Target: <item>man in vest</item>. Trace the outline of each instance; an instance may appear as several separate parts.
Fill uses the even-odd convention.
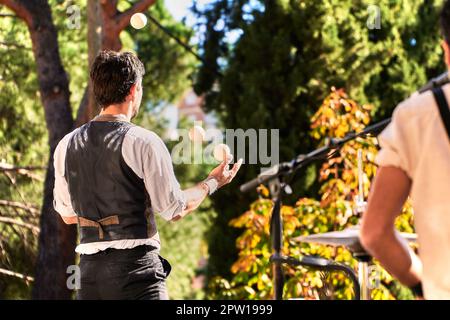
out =
[[[66,224],[79,224],[80,242],[75,251],[80,254],[81,287],[78,291],[78,299],[168,299],[165,281],[171,268],[169,263],[159,255],[160,244],[154,214],[158,213],[169,222],[179,220],[197,208],[206,197],[232,180],[242,164],[242,159],[229,170],[228,166],[231,159],[225,159],[206,179],[190,189],[181,190],[174,173],[170,155],[162,140],[154,133],[131,123],[131,119],[138,113],[142,96],[142,78],[145,71],[142,63],[133,53],[104,51],[97,56],[92,66],[90,77],[96,101],[102,109],[99,115],[88,123],[66,135],[57,146],[54,158],[55,175],[54,206]]]
[[[393,115],[392,122],[379,137],[382,148],[376,160],[380,167],[372,187],[367,210],[363,216],[361,240],[366,249],[394,276],[420,296],[423,290],[424,297],[428,299],[450,299],[450,216],[450,112],[447,102],[450,98],[450,84],[444,87],[413,96],[399,105]],[[418,237],[420,259],[394,229],[394,222],[409,194],[412,198],[415,215],[415,224]],[[450,1],[446,0],[441,16],[441,23],[445,39],[442,44],[445,52],[445,62],[450,68]]]

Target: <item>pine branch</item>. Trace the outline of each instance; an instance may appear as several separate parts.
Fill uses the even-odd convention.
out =
[[[6,17],[15,18],[19,18],[15,15],[11,14],[0,14],[0,17]]]
[[[28,282],[33,282],[34,280],[34,278],[30,276],[25,275],[20,273],[14,272],[6,269],[0,268],[0,274],[2,274],[18,278],[25,280],[28,284]]]
[[[46,168],[47,167],[39,166],[16,166],[6,163],[2,162],[4,163],[0,163],[0,170],[3,171],[20,171],[24,170],[26,171],[45,170]]]
[[[39,214],[39,210],[38,209],[36,206],[29,203],[25,203],[13,201],[5,200],[0,200],[0,206],[2,206],[16,208],[22,209],[27,211],[33,214]]]
[[[16,166],[6,163],[0,163],[0,172],[3,172],[8,173],[12,172],[29,177],[29,178],[37,180],[43,182],[43,179],[39,176],[30,171],[33,171],[42,170],[46,169],[45,167],[33,166]]]
[[[31,14],[24,3],[24,0],[0,0],[0,4],[4,5],[14,12],[17,16],[18,17],[23,20],[29,25],[31,25],[32,20],[32,16]]]
[[[28,223],[23,222],[13,218],[6,217],[0,216],[0,223],[3,223],[12,225],[16,225],[23,228],[30,229],[35,235],[39,234],[40,230],[38,227]]]
[[[11,43],[0,41],[0,45],[2,46],[9,47],[13,47],[18,49],[31,50],[33,49],[19,44],[13,43]]]

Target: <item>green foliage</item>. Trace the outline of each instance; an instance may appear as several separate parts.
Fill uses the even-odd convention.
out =
[[[27,29],[21,21],[15,18],[9,17],[0,19],[0,53],[2,57],[2,66],[0,70],[0,160],[10,163],[25,164],[32,162],[41,163],[41,158],[45,153],[45,149],[40,152],[37,147],[30,150],[29,145],[33,143],[43,143],[42,137],[46,129],[39,126],[39,121],[43,114],[39,99],[39,94],[37,90],[37,79],[34,72],[35,66],[31,49],[31,42],[27,37]]]
[[[6,17],[0,19],[0,53],[2,57],[0,71],[0,159],[2,165],[13,164],[17,166],[32,164],[38,166],[45,165],[48,153],[45,142],[45,127],[40,126],[40,121],[43,117],[43,113],[40,103],[36,76],[34,72],[35,66],[31,49],[31,42],[28,37],[26,26],[18,18]],[[26,229],[12,224],[0,223],[0,268],[10,270],[32,276],[37,247],[37,240],[36,235]],[[36,204],[41,202],[42,183],[38,180],[44,178],[40,171],[33,173],[37,179],[14,172],[1,172],[0,177],[0,200],[21,201]],[[0,274],[0,298],[29,298],[30,283],[26,283],[20,279]],[[13,218],[38,226],[38,217],[25,210],[0,205],[0,217]],[[1,7],[0,13],[7,13]]]
[[[144,31],[140,30],[128,29],[131,36],[135,43],[136,50],[140,58],[144,61],[147,72],[143,81],[145,99],[150,107],[163,103],[172,102],[180,97],[180,94],[190,86],[191,82],[189,78],[193,71],[195,66],[195,58],[159,28],[150,20]],[[169,32],[185,43],[188,43],[193,35],[193,30],[174,20],[165,7],[163,1],[157,1],[149,10],[148,14],[155,19]]]
[[[47,135],[43,110],[40,98],[30,37],[25,23],[16,17],[0,17],[0,53],[2,57],[0,64],[0,161],[15,165],[46,167],[48,159]],[[188,75],[192,72],[193,62],[191,56],[153,25],[150,21],[146,28],[139,31],[129,28],[121,34],[125,50],[135,49],[146,66],[147,72],[144,82],[143,110],[137,122],[161,134],[165,123],[160,123],[149,113],[155,106],[174,101],[189,87]],[[70,99],[74,117],[81,101],[88,79],[87,28],[86,1],[49,0],[54,23],[58,32],[59,49],[62,61],[69,78],[71,95]],[[191,289],[191,283],[201,256],[202,241],[203,235],[208,226],[208,217],[214,215],[207,202],[202,208],[200,213],[176,224],[166,224],[160,222],[163,253],[175,266],[168,284],[172,298],[198,297],[200,293]],[[32,276],[34,272],[34,263],[37,250],[37,235],[0,222],[0,267]],[[25,176],[19,175],[8,176],[0,173],[0,199],[31,203],[38,215],[30,217],[28,212],[21,210],[16,211],[0,206],[0,216],[20,215],[19,220],[29,222],[37,226],[42,198],[43,171],[33,172],[39,180]],[[190,39],[192,31],[181,23],[175,21],[166,10],[161,0],[148,11],[172,32],[186,42]],[[30,287],[22,280],[0,274],[0,298],[30,298]],[[178,178],[183,186],[197,176],[206,177],[205,168],[185,167],[176,168]],[[74,4],[80,8],[80,28],[69,28],[67,8]],[[129,2],[121,0],[119,4],[122,11],[130,6]],[[0,13],[12,14],[2,6]]]
[[[58,40],[61,59],[69,79],[70,93],[71,93],[70,100],[74,117],[83,96],[86,84],[89,78],[88,69],[88,45],[86,40],[87,30],[87,17],[86,12],[87,0],[76,1],[72,0],[65,0],[61,1],[53,0],[49,0],[52,10],[53,21],[58,32]],[[70,16],[66,10],[72,5],[76,5],[80,11],[80,20],[79,27],[74,28],[70,26]]]
[[[356,267],[357,263],[349,251],[342,247],[334,247],[295,241],[296,237],[341,230],[357,224],[359,219],[355,205],[358,193],[357,154],[358,150],[362,150],[364,159],[364,194],[368,194],[370,182],[376,171],[374,161],[377,151],[375,138],[361,138],[346,144],[337,157],[330,159],[322,165],[320,172],[321,187],[320,192],[320,201],[310,198],[301,198],[294,207],[283,206],[281,212],[284,224],[284,238],[282,254],[298,258],[304,256],[319,256]],[[269,259],[272,253],[269,230],[273,201],[268,199],[269,193],[265,187],[260,186],[260,198],[254,202],[244,214],[229,223],[232,227],[245,229],[236,242],[240,257],[232,266],[231,270],[234,275],[230,283],[224,278],[216,278],[210,284],[210,297],[214,299],[269,299],[273,296],[272,277]],[[328,135],[342,137],[349,131],[361,131],[369,121],[371,106],[359,106],[353,101],[348,99],[343,91],[334,91],[326,99],[312,119],[312,136],[323,142]],[[352,299],[353,291],[350,280],[340,273],[326,274],[322,272],[309,270],[303,267],[297,268],[285,266],[286,281],[284,292],[284,298],[302,297],[308,299]],[[411,294],[407,292],[379,266],[381,286],[372,291],[372,299],[411,298]],[[412,210],[410,204],[406,204],[395,224],[400,231],[411,233],[413,229]]]
[[[375,106],[371,111],[374,121],[389,116],[396,104],[413,92],[429,78],[444,71],[437,15],[441,0],[383,0],[376,3],[381,10],[381,29],[370,30],[366,25],[371,16],[368,7],[374,1],[358,0],[275,0],[271,1],[245,0],[218,0],[199,13],[207,29],[201,48],[206,62],[196,75],[196,89],[198,93],[205,93],[208,110],[216,111],[225,128],[280,128],[280,161],[288,161],[297,155],[314,149],[316,142],[309,137],[309,120],[332,87],[346,88],[350,95],[362,103],[371,103]],[[230,262],[222,257],[235,257],[234,240],[238,233],[229,229],[228,222],[249,206],[252,195],[241,195],[237,187],[232,187],[222,191],[214,199],[215,208],[220,212],[210,236],[210,275],[230,276]],[[296,199],[301,195],[318,196],[317,167],[311,166],[293,186]],[[255,177],[261,169],[256,165],[245,165],[233,183],[237,186]],[[242,35],[233,43],[227,43],[230,32],[240,30]]]

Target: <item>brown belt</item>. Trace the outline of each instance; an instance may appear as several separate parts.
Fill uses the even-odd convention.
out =
[[[104,232],[103,228],[104,226],[113,225],[118,225],[119,223],[119,219],[118,215],[113,215],[115,216],[110,216],[97,221],[90,220],[82,217],[78,216],[78,222],[81,227],[94,227],[98,228],[99,232],[99,238],[101,241],[104,237]]]

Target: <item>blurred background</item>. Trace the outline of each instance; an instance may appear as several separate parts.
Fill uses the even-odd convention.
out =
[[[340,137],[390,116],[396,105],[433,77],[444,71],[438,21],[441,0],[379,0],[376,6],[365,0],[135,0],[52,0],[24,1],[0,0],[0,299],[66,299],[74,296],[66,285],[66,268],[77,260],[73,252],[76,242],[76,229],[62,225],[52,207],[53,171],[51,167],[52,154],[60,138],[98,113],[88,85],[89,64],[100,49],[129,50],[136,52],[146,67],[143,104],[136,123],[159,134],[171,150],[179,140],[177,129],[190,128],[200,120],[204,128],[280,129],[280,160],[284,161],[323,145],[328,137]],[[262,165],[245,163],[233,183],[211,197],[194,213],[177,223],[158,222],[162,240],[162,255],[172,263],[173,271],[167,282],[172,299],[270,299],[273,293],[271,280],[269,222],[272,203],[268,190],[261,186],[256,193],[242,194],[237,187],[258,174]],[[297,257],[305,255],[319,256],[356,266],[356,262],[346,249],[302,243],[291,240],[298,236],[341,230],[358,223],[359,218],[355,211],[355,198],[358,192],[357,151],[362,149],[364,160],[364,189],[366,197],[376,168],[377,142],[375,138],[361,138],[345,146],[338,157],[323,163],[316,163],[299,172],[291,186],[294,191],[285,201],[282,211],[285,235],[282,252]],[[321,299],[349,299],[353,296],[352,283],[341,274],[326,274],[302,268],[286,268],[285,297],[290,298]],[[411,293],[379,268],[380,283],[371,293],[373,299],[412,299]],[[184,188],[206,178],[212,165],[175,165],[176,175]],[[399,230],[413,233],[413,213],[409,203],[396,223]],[[146,13],[149,22],[143,29],[133,30],[125,13]]]

